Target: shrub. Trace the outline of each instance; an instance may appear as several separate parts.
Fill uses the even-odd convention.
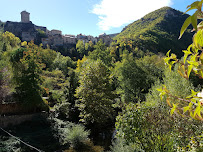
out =
[[[77,124],[72,123],[67,121],[66,122],[56,118],[55,117],[52,121],[53,127],[56,132],[56,135],[59,140],[59,141],[61,144],[63,146],[67,148],[72,147],[74,149],[79,149],[83,146],[87,144],[89,142],[89,138],[88,137],[90,133],[89,131],[86,131],[84,126]]]
[[[70,103],[68,102],[64,102],[62,103],[54,106],[56,107],[55,110],[57,117],[58,118],[62,119],[66,119],[69,118],[70,108]]]
[[[135,147],[136,150],[151,151],[172,151],[173,149],[173,136],[170,136],[171,131],[170,130],[170,123],[167,118],[166,114],[161,111],[161,109],[157,108],[153,108],[145,107],[142,105],[136,105],[132,103],[126,106],[122,113],[121,112],[117,118],[116,127],[118,131],[117,136],[122,138],[125,139],[127,144],[133,143]],[[164,123],[167,122],[169,123]]]
[[[0,136],[1,140],[0,141],[0,151],[3,152],[20,152],[22,150],[20,146],[20,142],[12,137],[12,138],[7,139],[7,137]]]
[[[112,149],[108,152],[134,152],[135,150],[132,145],[133,144],[127,145],[126,143],[123,139],[119,138],[117,139],[113,142],[111,147],[109,148]]]
[[[153,151],[176,151],[182,149],[186,151],[195,150],[196,151],[201,150],[201,146],[202,139],[198,136],[202,134],[202,123],[195,120],[191,120],[187,118],[177,117],[176,115],[170,116],[170,109],[164,97],[162,102],[159,96],[160,92],[156,90],[161,87],[162,87],[162,83],[158,80],[146,96],[146,101],[139,104],[133,104],[131,103],[125,106],[122,111],[117,118],[117,122],[116,124],[118,132],[117,136],[121,137],[126,140],[127,144],[132,143],[135,147],[136,150]],[[187,80],[178,75],[176,72],[172,72],[166,71],[163,79],[163,83],[171,92],[175,93],[181,97],[187,97],[190,93],[190,89],[194,88],[192,84]]]
[[[69,142],[72,148],[73,147],[75,149],[79,149],[81,145],[85,144],[85,143],[88,139],[88,137],[90,133],[89,131],[86,131],[84,126],[80,125],[74,125],[67,130],[66,131],[67,136],[66,137],[65,141]]]

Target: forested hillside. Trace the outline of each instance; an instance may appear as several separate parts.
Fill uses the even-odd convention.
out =
[[[172,52],[176,52],[176,54],[181,55],[181,51],[179,50],[186,49],[188,45],[192,43],[192,35],[191,30],[186,31],[183,38],[179,40],[178,40],[180,29],[182,25],[185,20],[189,15],[188,15],[176,10],[169,7],[164,7],[148,14],[142,18],[130,24],[126,27],[125,27],[121,33],[114,38],[119,43],[125,40],[133,40],[134,45],[143,50],[148,50],[154,52],[154,53],[161,52],[166,53],[171,48]]]
[[[203,30],[201,24],[197,26],[197,19],[201,14],[199,8],[203,1],[195,3],[198,13],[188,18],[184,25],[184,20],[189,15],[184,15],[180,12],[167,7],[162,8],[149,14],[125,28],[108,47],[102,40],[93,45],[92,41],[85,43],[79,39],[74,49],[57,51],[32,42],[23,42],[11,32],[0,32],[0,152],[7,152],[31,152],[36,150],[50,152],[56,151],[73,152],[134,152],[138,151],[149,152],[174,152],[203,151],[203,89],[203,54],[202,50],[203,46]],[[183,58],[179,58],[168,50],[171,49],[180,55],[181,48],[185,49]],[[33,115],[32,119],[18,123],[19,117]],[[192,23],[195,30],[194,36],[185,29]],[[182,33],[186,30],[179,43],[177,39],[183,23]]]

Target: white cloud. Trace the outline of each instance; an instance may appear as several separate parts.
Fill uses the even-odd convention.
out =
[[[98,4],[94,5],[93,9],[91,12],[94,14],[98,15],[99,19],[98,25],[100,29],[106,31],[114,27],[119,27],[127,23],[129,23],[138,19],[139,19],[148,13],[160,8],[164,6],[171,6],[172,4],[172,0],[103,0]]]

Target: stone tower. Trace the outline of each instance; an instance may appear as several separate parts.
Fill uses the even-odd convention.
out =
[[[21,14],[21,22],[25,23],[29,23],[30,21],[30,13],[26,12],[27,11],[22,11]]]

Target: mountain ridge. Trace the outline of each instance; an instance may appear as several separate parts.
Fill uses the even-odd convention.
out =
[[[155,53],[161,52],[166,53],[170,48],[171,50],[179,55],[182,55],[181,50],[186,49],[188,45],[192,43],[192,36],[193,34],[189,31],[193,28],[191,26],[190,29],[186,31],[182,38],[178,40],[180,30],[185,20],[189,15],[174,9],[170,7],[163,7],[150,13],[146,15],[140,19],[133,22],[124,28],[124,29],[113,39],[118,41],[118,43],[124,40],[133,40],[136,46],[142,50],[146,50],[146,49]]]

